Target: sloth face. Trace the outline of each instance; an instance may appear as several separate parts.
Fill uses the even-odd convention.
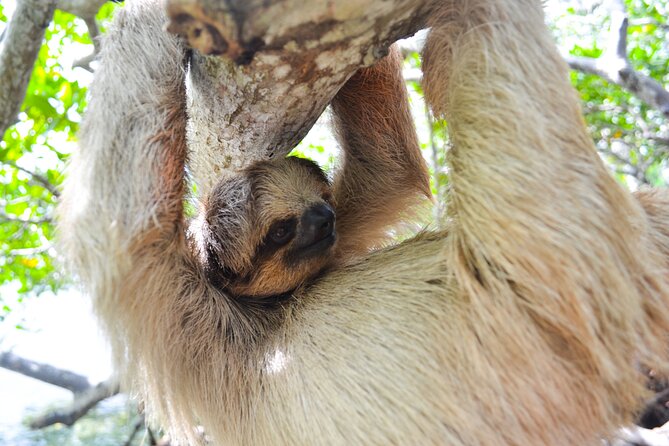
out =
[[[322,271],[330,262],[336,240],[335,213],[329,182],[319,167],[311,161],[292,157],[269,162],[260,162],[253,165],[244,172],[243,181],[239,180],[215,191],[207,213],[208,231],[208,273],[215,283],[234,295],[258,297],[274,296],[293,290]]]

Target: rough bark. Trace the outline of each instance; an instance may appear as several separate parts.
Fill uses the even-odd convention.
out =
[[[56,3],[55,0],[21,0],[8,24],[4,37],[0,43],[0,135],[4,135],[7,128],[15,123],[25,95],[35,61],[37,57],[47,27],[52,18]]]
[[[423,0],[368,1],[348,0],[303,2],[298,0],[266,1],[192,1],[174,0],[169,2],[170,30],[186,37],[191,45],[202,53],[227,57],[195,55],[192,59],[189,83],[189,111],[192,123],[189,133],[191,152],[190,171],[204,194],[221,177],[255,160],[285,155],[303,138],[339,88],[357,68],[369,65],[386,53],[389,45],[397,39],[411,35],[424,26],[429,10],[429,1]]]

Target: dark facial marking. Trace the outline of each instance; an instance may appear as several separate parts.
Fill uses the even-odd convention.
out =
[[[311,207],[304,212],[300,220],[300,232],[289,250],[285,256],[285,260],[288,265],[294,265],[301,261],[323,255],[333,245],[336,240],[335,223],[335,214],[332,208],[326,204],[319,204]]]
[[[266,236],[265,244],[269,247],[273,247],[277,248],[287,244],[294,238],[297,223],[295,218],[290,218],[288,219],[280,220],[272,224]]]

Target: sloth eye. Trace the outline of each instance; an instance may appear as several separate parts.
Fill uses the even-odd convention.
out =
[[[268,234],[271,241],[279,245],[283,245],[287,243],[291,240],[294,235],[295,231],[295,221],[291,219],[289,220],[284,220],[274,223],[271,227]]]
[[[288,231],[285,227],[281,226],[281,227],[276,228],[272,234],[272,238],[276,241],[280,241],[287,237],[288,233]]]

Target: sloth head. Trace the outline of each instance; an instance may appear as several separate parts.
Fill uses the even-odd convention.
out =
[[[294,157],[257,162],[232,179],[223,181],[216,186],[205,204],[202,225],[201,250],[209,279],[217,286],[236,296],[266,297],[284,293],[294,289],[323,270],[330,260],[336,239],[334,205],[329,181],[319,167],[311,161]]]

